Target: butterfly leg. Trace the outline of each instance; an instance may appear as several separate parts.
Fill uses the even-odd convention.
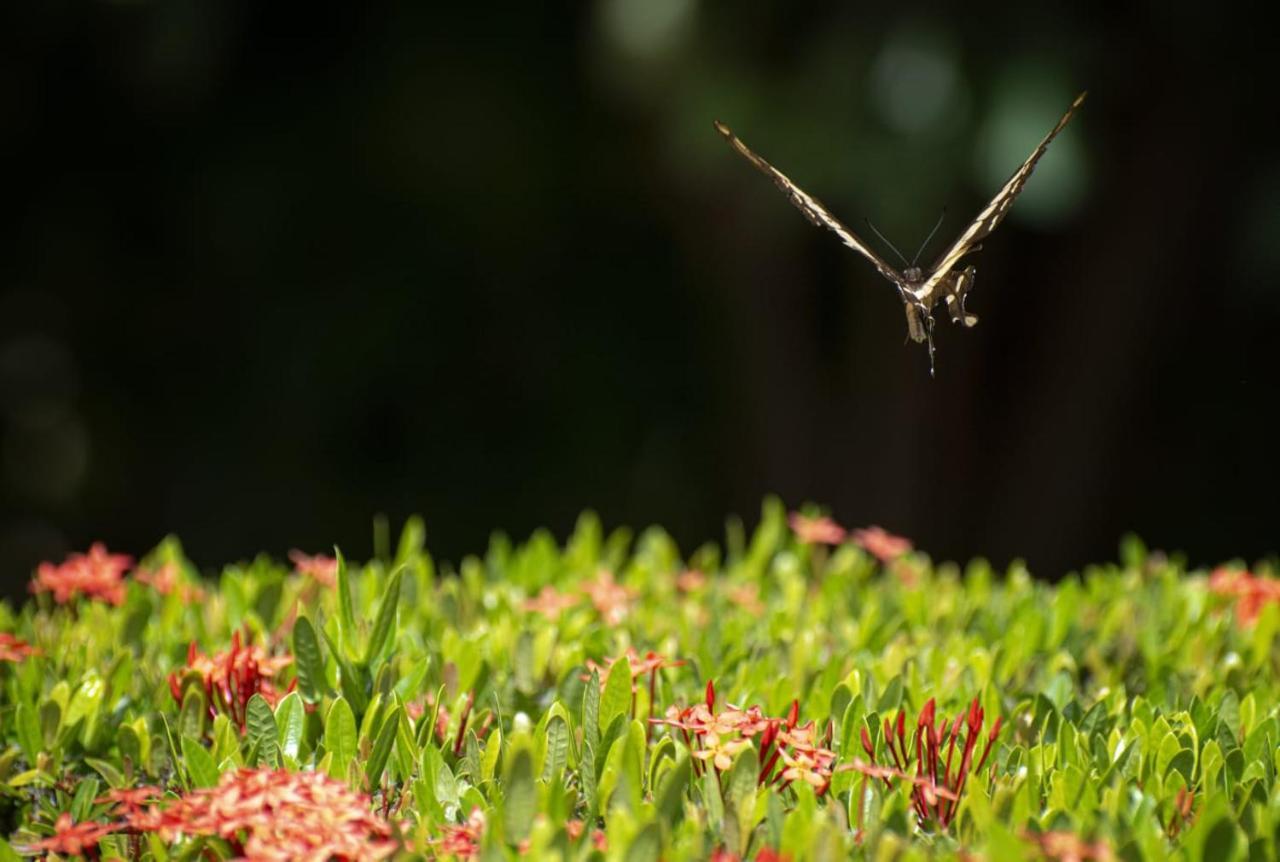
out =
[[[965,308],[965,299],[976,278],[976,267],[969,266],[946,285],[945,290],[945,302],[953,322],[961,323],[967,327],[975,326],[978,319],[976,315],[968,314]]]

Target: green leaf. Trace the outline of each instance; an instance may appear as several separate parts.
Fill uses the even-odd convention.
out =
[[[656,797],[656,807],[659,814],[669,827],[674,827],[683,816],[683,803],[691,775],[691,763],[688,754],[681,754],[674,767],[665,774]]]
[[[372,667],[375,661],[380,658],[389,644],[394,644],[396,628],[397,610],[400,598],[403,567],[398,567],[392,574],[387,584],[367,647],[364,660],[364,665]]]
[[[351,640],[355,635],[356,626],[350,580],[347,563],[340,549],[336,545],[334,549],[337,562],[336,590],[338,595],[339,615],[339,646],[345,651],[351,647]]]
[[[193,787],[213,787],[218,783],[219,772],[210,753],[197,741],[189,737],[183,736],[181,742],[183,761]]]
[[[35,708],[24,702],[18,704],[15,714],[15,720],[19,744],[28,762],[34,766],[43,747],[40,719]]]
[[[275,712],[275,720],[278,732],[278,739],[281,751],[285,756],[294,760],[298,759],[305,728],[305,712],[302,700],[297,692],[291,692],[278,702]]]
[[[546,754],[543,765],[542,780],[549,781],[564,769],[568,761],[569,739],[569,728],[567,722],[559,715],[552,715],[545,728]]]
[[[254,694],[248,702],[246,726],[247,738],[252,750],[256,751],[255,763],[264,764],[274,767],[279,765],[278,729],[273,711],[265,699],[259,694]]]
[[[617,715],[630,714],[632,699],[632,679],[629,659],[625,655],[610,667],[599,706],[599,727],[606,729]]]
[[[625,862],[658,862],[661,856],[662,844],[662,835],[660,827],[655,823],[648,823],[633,840],[626,853]]]
[[[503,811],[506,841],[517,844],[529,835],[537,806],[537,790],[534,780],[532,755],[527,745],[521,745],[514,753],[504,779],[504,798]]]
[[[345,779],[348,773],[348,768],[355,755],[357,746],[357,732],[355,718],[350,706],[343,697],[339,697],[333,703],[326,718],[324,734],[324,744],[326,751],[333,755],[330,773],[331,777]]]
[[[601,687],[598,672],[593,670],[584,687],[581,715],[581,725],[583,729],[584,742],[594,745],[599,742],[601,726],[600,711]]]
[[[399,707],[394,705],[384,715],[376,738],[365,766],[367,789],[371,792],[379,787],[391,750],[399,729]]]
[[[295,621],[292,634],[292,642],[299,690],[309,702],[315,703],[330,692],[324,669],[323,655],[313,625],[305,615],[300,615]]]

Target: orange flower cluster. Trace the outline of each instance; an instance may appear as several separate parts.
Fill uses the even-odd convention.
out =
[[[758,705],[743,709],[728,704],[717,713],[714,682],[708,681],[705,701],[685,708],[669,707],[664,719],[650,719],[651,723],[667,725],[680,730],[694,758],[706,769],[708,764],[720,772],[728,771],[738,753],[752,747],[757,738],[761,766],[757,781],[760,786],[775,785],[782,790],[794,781],[803,781],[811,785],[820,797],[828,789],[836,755],[826,747],[830,742],[832,727],[820,738],[812,721],[799,726],[799,704],[794,700],[786,718],[766,717]]]
[[[193,670],[200,675],[211,717],[215,717],[219,711],[224,712],[244,730],[247,717],[247,704],[254,694],[259,694],[273,707],[280,697],[271,680],[282,669],[294,661],[292,655],[268,656],[262,648],[255,645],[242,646],[239,630],[232,634],[232,647],[229,651],[209,657],[200,652],[194,641],[188,646],[187,671]],[[170,673],[168,680],[172,696],[180,705],[185,694],[179,673]]]
[[[1247,571],[1236,570],[1220,567],[1212,572],[1209,581],[1209,588],[1216,594],[1229,597],[1234,600],[1237,620],[1243,625],[1250,625],[1256,621],[1264,606],[1270,602],[1280,602],[1280,580],[1253,575]]]
[[[135,571],[133,577],[135,581],[148,585],[158,593],[166,596],[176,591],[184,604],[202,600],[204,592],[198,587],[183,583],[179,576],[178,566],[171,562],[167,562],[152,570],[139,569]]]
[[[1051,831],[1043,833],[1023,833],[1026,839],[1036,844],[1045,858],[1057,862],[1111,862],[1114,858],[1110,846],[1103,841],[1088,842],[1073,833],[1065,831]]]
[[[579,586],[580,590],[588,596],[606,623],[612,625],[620,623],[625,617],[638,594],[636,590],[617,583],[612,573],[602,569],[594,580],[582,582]]]
[[[289,550],[289,558],[294,564],[296,574],[310,577],[323,586],[330,587],[336,585],[338,564],[335,557],[320,555],[311,556],[297,549]]]
[[[124,574],[133,566],[133,559],[126,555],[108,553],[104,543],[93,543],[87,554],[71,553],[60,566],[45,562],[38,566],[36,575],[28,587],[32,593],[50,592],[57,604],[65,604],[83,596],[121,606],[125,597]]]
[[[388,858],[397,848],[388,823],[370,811],[370,798],[321,772],[289,772],[284,770],[244,768],[224,774],[216,787],[195,789],[166,807],[125,810],[125,822],[131,830],[157,833],[166,841],[193,836],[216,836],[227,841],[240,858],[249,862],[284,862],[298,860],[361,862]]]
[[[794,511],[789,516],[789,525],[799,541],[804,544],[823,545],[839,545],[844,541],[847,535],[847,531],[828,516],[810,517]]]
[[[97,858],[97,847],[102,838],[116,831],[116,825],[94,821],[73,822],[71,813],[63,812],[58,818],[54,825],[53,835],[28,845],[18,848],[27,854],[56,854],[70,856],[84,856],[88,858]]]
[[[38,652],[35,648],[25,641],[10,633],[0,632],[0,661],[5,661],[17,663]]]
[[[444,834],[434,842],[437,846],[439,854],[464,859],[478,858],[486,821],[483,812],[477,807],[472,809],[467,821],[462,824],[451,824],[445,828]]]
[[[867,528],[854,530],[853,535],[854,542],[866,551],[886,563],[890,562],[909,553],[913,550],[912,543],[907,539],[890,533],[878,526],[873,526]]]
[[[943,829],[948,827],[956,814],[959,800],[971,771],[980,772],[989,756],[1002,723],[1002,717],[997,717],[988,734],[986,743],[974,766],[974,758],[979,738],[985,722],[985,713],[976,698],[950,722],[937,718],[935,700],[931,698],[919,713],[917,725],[908,746],[905,730],[905,710],[899,712],[895,725],[886,717],[883,726],[883,738],[894,767],[878,767],[875,761],[875,748],[866,729],[861,730],[861,743],[872,763],[861,768],[856,761],[852,767],[870,777],[880,778],[889,786],[892,779],[905,778],[913,783],[912,802],[921,827],[933,823]],[[952,769],[962,726],[964,734],[960,747],[960,759],[953,774]]]

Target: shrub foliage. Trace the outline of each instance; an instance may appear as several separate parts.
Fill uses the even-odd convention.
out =
[[[850,533],[815,513],[791,516],[770,500],[754,533],[731,520],[725,543],[682,554],[662,530],[606,532],[587,514],[563,547],[544,531],[518,545],[496,536],[485,555],[436,569],[419,520],[409,520],[395,549],[375,530],[375,558],[363,564],[294,552],[288,565],[263,557],[204,579],[173,537],[137,561],[99,547],[38,568],[25,604],[0,607],[0,776],[1,860],[21,853],[128,859],[256,859],[519,858],[575,860],[1082,859],[1275,859],[1280,830],[1280,710],[1277,689],[1280,595],[1269,575],[1226,566],[1206,576],[1127,540],[1121,565],[1098,566],[1050,586],[1016,564],[1000,575],[984,562],[936,565],[905,541],[875,528]]]

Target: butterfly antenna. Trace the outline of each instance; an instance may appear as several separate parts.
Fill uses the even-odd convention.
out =
[[[874,225],[869,219],[865,219],[867,224],[877,237],[895,253],[902,261],[904,265],[910,266],[905,257]]]
[[[946,214],[945,206],[937,222],[926,239],[922,244],[917,252],[910,265],[914,267],[923,251],[929,244],[942,224]]]

